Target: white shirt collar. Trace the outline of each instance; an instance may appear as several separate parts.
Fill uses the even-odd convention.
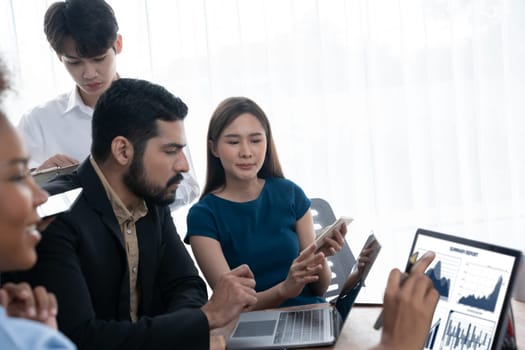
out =
[[[69,95],[67,106],[65,110],[64,111],[63,115],[65,115],[69,112],[75,108],[78,108],[83,112],[87,114],[92,115],[93,113],[93,108],[92,108],[84,103],[78,91],[78,88],[75,84],[75,86],[72,90]]]

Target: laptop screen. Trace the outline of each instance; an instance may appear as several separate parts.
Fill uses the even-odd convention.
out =
[[[419,252],[419,257],[428,250],[436,252],[436,257],[426,272],[441,295],[432,321],[430,332],[425,345],[425,349],[496,349],[504,335],[506,315],[521,253],[515,250],[435,232],[418,229],[415,236],[411,253]]]

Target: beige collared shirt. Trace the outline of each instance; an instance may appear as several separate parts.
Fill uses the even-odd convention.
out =
[[[147,214],[148,210],[144,201],[139,205],[131,210],[126,207],[110,186],[101,170],[91,155],[90,161],[96,172],[104,188],[113,209],[123,235],[127,255],[130,287],[130,317],[133,322],[137,321],[138,306],[140,296],[137,281],[139,262],[139,250],[136,232],[136,222]]]

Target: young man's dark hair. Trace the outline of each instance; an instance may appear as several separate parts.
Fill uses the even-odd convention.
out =
[[[93,115],[92,128],[92,142],[91,153],[97,161],[105,161],[111,152],[111,142],[117,136],[125,137],[133,144],[137,158],[141,157],[147,140],[158,135],[156,120],[171,121],[183,120],[187,114],[187,106],[180,98],[176,97],[163,87],[141,80],[121,78],[113,83],[111,87],[99,98]]]
[[[103,54],[107,49],[113,45],[117,37],[119,27],[113,10],[109,4],[102,0],[67,0],[63,2],[57,2],[51,5],[45,13],[44,22],[44,31],[48,41],[57,54],[64,54],[64,40],[67,36],[73,38],[77,46],[77,52],[80,57],[93,57]]]

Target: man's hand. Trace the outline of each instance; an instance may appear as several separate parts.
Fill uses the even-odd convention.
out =
[[[256,296],[254,275],[246,264],[240,266],[229,272],[221,276],[215,286],[214,291],[209,301],[200,309],[207,315],[210,330],[223,326],[237,317],[243,311],[249,310],[251,306],[255,304],[257,300]]]
[[[428,334],[435,308],[439,299],[439,293],[434,287],[431,280],[423,273],[435,257],[435,253],[427,252],[413,267],[407,278],[402,283],[403,275],[398,269],[391,270],[384,296],[384,307],[383,330],[381,342],[377,349],[403,350],[422,349]]]
[[[36,170],[42,170],[50,168],[61,167],[65,167],[77,164],[79,163],[78,160],[77,160],[66,155],[61,154],[57,154],[49,158],[40,165]]]
[[[375,248],[371,248],[364,247],[361,251],[357,259],[355,267],[358,278],[362,277],[365,270],[366,265],[367,265],[371,262],[371,258],[370,256],[375,250]]]
[[[344,291],[349,291],[354,288],[361,279],[363,275],[366,265],[371,262],[370,254],[375,250],[372,248],[368,248],[364,247],[357,258],[356,264],[354,266],[346,280],[341,290]]]
[[[54,329],[57,329],[56,317],[58,310],[56,298],[53,294],[48,292],[45,288],[40,286],[33,289],[26,283],[21,283],[17,284],[11,283],[6,283],[0,290],[0,304],[6,309],[6,313],[10,316],[24,318],[40,322],[49,326]]]

